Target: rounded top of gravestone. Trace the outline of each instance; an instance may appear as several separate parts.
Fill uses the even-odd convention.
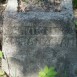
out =
[[[6,11],[13,11],[11,12],[16,11],[17,11],[17,9],[23,12],[32,12],[30,11],[35,12],[63,12],[61,11],[65,12],[63,11],[69,11],[69,13],[72,12],[72,0],[8,0],[7,4]]]
[[[31,11],[36,12],[58,12],[65,11],[72,10],[72,0],[18,0],[18,10],[23,12],[27,12]]]
[[[15,17],[16,18],[20,17],[18,18],[24,19],[22,18],[27,19],[31,18],[30,19],[32,18],[45,19],[51,19],[56,18],[54,19],[58,18],[56,19],[61,18],[62,18],[66,20],[68,18],[73,18],[73,11],[72,4],[72,0],[60,0],[62,2],[60,3],[58,2],[59,4],[60,7],[61,5],[61,10],[59,11],[55,11],[54,8],[55,6],[55,8],[59,5],[58,4],[53,4],[55,5],[51,4],[48,3],[48,2],[48,1],[52,1],[52,4],[54,1],[58,1],[58,0],[25,0],[29,2],[25,2],[24,5],[23,4],[23,2],[19,2],[21,3],[17,2],[22,0],[8,0],[7,6],[4,14],[10,16],[14,18]],[[18,8],[17,9],[18,5],[22,8],[22,4],[23,6],[24,8],[25,6],[25,11],[22,10],[22,11],[17,12]],[[45,7],[49,8],[51,9],[45,9],[43,6],[43,9],[41,5],[40,9],[38,6],[39,6],[40,1],[42,1],[42,3],[43,3]],[[26,10],[26,6],[31,6],[31,8],[29,7],[30,8]],[[50,5],[46,6],[48,4],[49,4]],[[37,2],[36,3],[36,4],[33,3]],[[18,4],[22,3],[21,4],[21,5]],[[47,4],[46,2],[46,1],[47,1]],[[39,9],[38,11],[38,7]]]

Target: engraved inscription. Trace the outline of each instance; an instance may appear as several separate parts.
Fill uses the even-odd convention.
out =
[[[8,29],[6,33],[5,34],[6,36],[7,34],[10,35],[16,36],[14,35],[18,36],[29,35],[62,35],[62,30],[63,29],[59,28],[54,27],[56,28],[50,27],[44,27],[40,26],[34,27],[36,26],[32,27],[34,26],[30,27],[32,26],[28,26],[24,27],[20,27],[22,28],[18,27],[12,27],[12,31],[11,29],[10,33]]]
[[[58,44],[58,45],[62,43],[61,42],[63,38],[62,37],[64,36],[44,36],[40,35],[42,36],[34,36],[36,37],[32,36],[26,36],[20,37],[16,36],[18,37],[10,36],[9,36],[8,40],[6,37],[4,41],[6,41],[8,45],[8,43],[9,43],[13,45],[15,46],[15,44],[19,46],[20,48],[22,46],[24,48],[28,46],[32,47],[36,46],[39,47],[44,46],[42,47],[49,46],[54,46]],[[9,42],[9,41],[10,41],[11,42]]]

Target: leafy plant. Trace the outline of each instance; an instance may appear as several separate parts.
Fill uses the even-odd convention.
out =
[[[8,75],[4,70],[0,69],[0,77],[11,77],[9,76]]]
[[[28,0],[21,0],[24,2],[28,3],[30,1]]]
[[[77,0],[73,0],[73,7],[76,8],[77,8]]]
[[[74,21],[76,29],[77,31],[77,21]]]
[[[0,69],[0,77],[6,77],[6,75],[5,71]]]
[[[3,53],[4,52],[0,51],[0,56],[1,60],[3,57]]]
[[[45,66],[45,68],[39,72],[39,77],[55,77],[57,74],[57,72],[56,72],[54,67],[47,68],[49,67],[47,66]]]
[[[2,70],[0,70],[0,76],[6,75],[4,74],[6,73]]]

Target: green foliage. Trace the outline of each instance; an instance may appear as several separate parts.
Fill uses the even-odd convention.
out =
[[[77,25],[77,21],[73,22],[76,24],[74,25]]]
[[[0,77],[6,77],[5,72],[6,71],[0,70]]]
[[[74,21],[76,29],[77,29],[77,21]]]
[[[24,2],[28,3],[30,1],[28,0],[21,0]]]
[[[11,77],[9,76],[8,76],[6,72],[4,70],[0,69],[0,77]]]
[[[3,53],[4,52],[0,51],[0,58],[3,58]]]
[[[4,74],[6,73],[2,70],[0,70],[0,76],[6,75]]]
[[[77,0],[73,0],[73,7],[76,8],[77,8]]]
[[[57,74],[57,72],[56,72],[54,67],[47,68],[49,67],[47,66],[45,66],[45,68],[39,72],[39,77],[55,77]]]

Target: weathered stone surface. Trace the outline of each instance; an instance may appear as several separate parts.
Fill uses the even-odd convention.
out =
[[[3,17],[4,16],[0,15],[0,44],[2,40],[2,29],[3,21]]]
[[[75,29],[73,22],[73,16],[72,7],[70,7],[67,11],[59,12],[35,12],[19,13],[15,12],[16,10],[17,9],[13,10],[15,9],[9,10],[11,9],[8,4],[8,6],[6,9],[5,16],[4,14],[3,38],[3,51],[6,58],[6,60],[3,60],[3,68],[9,75],[9,69],[10,71],[11,76],[14,76],[16,72],[16,76],[21,77],[38,77],[38,73],[40,69],[44,68],[46,65],[50,66],[54,66],[59,73],[60,73],[61,77],[63,77],[65,73],[64,72],[68,73],[67,74],[67,77],[76,77],[75,71],[77,66],[77,61],[76,63],[77,57],[76,46]],[[72,6],[71,4],[71,0],[68,0],[70,4],[67,8],[70,6]],[[10,7],[14,8],[17,6],[13,7],[12,6]],[[8,62],[7,64],[7,60],[8,58]],[[9,63],[9,68],[8,66]]]
[[[2,1],[0,1],[0,45],[2,43],[3,12],[5,10],[5,6],[3,6],[3,4],[1,4],[1,3],[4,3]],[[0,46],[1,47],[1,46]],[[1,48],[0,49],[1,49]]]

